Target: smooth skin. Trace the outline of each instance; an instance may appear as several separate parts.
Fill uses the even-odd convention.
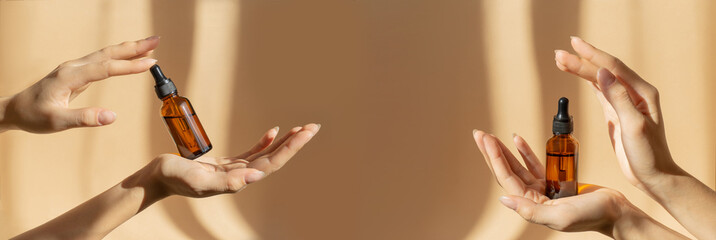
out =
[[[278,127],[268,130],[253,148],[242,154],[232,157],[200,157],[193,161],[171,154],[160,155],[143,168],[111,188],[56,218],[44,224],[17,236],[12,239],[101,239],[118,226],[157,201],[173,195],[200,198],[221,194],[238,192],[281,168],[319,131],[320,124],[308,124],[301,127],[295,127],[277,141]],[[56,69],[32,86],[13,96],[0,98],[0,132],[16,129],[36,133],[52,133],[80,127],[94,127],[108,125],[116,120],[116,114],[104,108],[94,107],[71,109],[68,104],[93,82],[115,76],[140,73],[149,69],[157,60],[146,57],[159,45],[159,37],[151,37],[141,40],[128,42],[108,47],[83,57],[60,64]]]
[[[645,192],[657,201],[691,233],[699,239],[713,239],[716,234],[716,192],[680,168],[673,159],[668,149],[657,89],[643,79],[620,60],[576,37],[572,37],[571,44],[577,55],[560,50],[555,51],[556,66],[560,69],[589,81],[603,108],[611,141],[621,169],[630,183]],[[501,202],[531,222],[541,224],[560,231],[597,231],[618,239],[679,239],[684,237],[647,216],[617,191],[593,185],[580,185],[579,195],[555,200],[550,200],[544,196],[544,176],[543,167],[524,141],[515,136],[515,143],[529,170],[525,169],[499,140],[478,130],[473,133],[476,142],[497,180],[510,196],[500,198]]]
[[[277,142],[273,143],[278,133],[278,127],[270,129],[251,150],[234,157],[201,157],[192,161],[173,154],[164,154],[159,156],[143,168],[108,190],[54,219],[38,227],[13,238],[14,239],[101,239],[114,229],[155,202],[173,195],[200,198],[227,193],[236,193],[283,167],[320,129],[320,125],[309,124],[302,127],[293,128]]]
[[[34,133],[53,133],[79,127],[94,127],[112,124],[116,119],[116,114],[109,110],[98,107],[90,107],[75,109],[69,107],[70,102],[89,87],[94,82],[116,76],[140,73],[149,69],[158,60],[146,57],[159,45],[159,37],[154,36],[142,40],[125,42],[118,45],[110,46],[80,58],[68,61],[61,64],[41,80],[19,93],[9,97],[0,97],[0,132],[16,129]]]
[[[475,129],[473,136],[487,164],[490,168],[498,183],[509,194],[498,199],[507,207],[515,211],[526,220],[532,223],[541,224],[553,229],[566,232],[595,231],[616,239],[687,239],[686,237],[668,228],[651,218],[628,201],[623,194],[615,190],[591,184],[579,184],[579,195],[552,200],[545,196],[545,168],[523,138],[515,135],[513,141],[527,168],[525,168],[502,142],[494,136]]]
[[[669,151],[667,143],[658,90],[642,78],[620,60],[601,50],[594,47],[580,38],[572,36],[571,43],[577,55],[560,50],[555,51],[556,66],[561,70],[578,76],[590,82],[601,104],[608,127],[611,140],[621,169],[631,184],[648,194],[662,206],[692,234],[699,239],[716,239],[716,192],[678,166]]]

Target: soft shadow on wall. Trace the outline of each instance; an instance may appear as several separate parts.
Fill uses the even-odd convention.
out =
[[[706,93],[705,96],[708,96],[709,103],[716,103],[716,94],[712,94],[716,89],[716,81],[712,80],[716,78],[716,69],[712,66],[707,66],[704,68],[706,72],[704,76],[708,79],[713,79],[710,81],[706,81],[707,86],[703,89]],[[716,28],[714,23],[716,23],[716,15],[710,14],[711,20],[706,22],[713,24],[706,24],[707,29],[705,30],[707,38],[706,43],[712,43],[716,42]],[[713,169],[716,173],[716,164],[713,164],[716,160],[716,124],[709,124],[710,132],[709,138],[710,138],[709,142],[714,143],[712,153],[712,162],[714,169]],[[716,46],[713,44],[707,44],[705,50],[708,54],[704,55],[706,59],[702,59],[704,63],[712,63],[716,62]],[[716,107],[711,106],[707,115],[711,120],[707,122],[716,123]],[[713,13],[716,12],[716,2],[712,1],[707,1],[707,7],[705,8],[708,13]],[[716,175],[714,175],[712,186],[716,186]]]
[[[562,72],[555,66],[554,55],[554,49],[561,49],[573,52],[568,36],[579,35],[579,19],[580,6],[579,1],[561,0],[559,1],[548,1],[532,2],[531,8],[532,31],[536,69],[538,73],[542,107],[542,118],[535,121],[541,122],[538,126],[551,126],[551,120],[556,111],[556,104],[558,99],[563,96],[569,98],[573,104],[582,100],[577,87],[584,82],[578,81],[570,74]],[[554,231],[542,225],[528,224],[517,239],[547,239]],[[551,128],[546,127],[541,130],[543,136],[551,136]],[[542,144],[532,143],[532,148],[540,148]],[[578,125],[575,130],[580,131]],[[535,149],[538,153],[543,151]],[[541,155],[539,159],[545,159]]]
[[[157,0],[151,1],[152,21],[152,26],[154,30],[154,34],[162,37],[161,44],[161,50],[155,52],[156,59],[161,59],[160,64],[164,72],[169,73],[171,78],[179,90],[185,89],[188,84],[190,66],[193,52],[196,15],[195,17],[196,1],[183,1]],[[172,223],[190,239],[218,239],[199,220],[187,199],[183,197],[170,197],[157,204],[162,207]],[[157,100],[156,95],[147,96],[149,102],[153,102],[147,121],[149,125],[149,134],[151,145],[151,157],[167,152],[175,152],[175,147],[171,141],[167,141],[166,134],[166,128],[161,121],[157,121],[157,112],[161,103]]]
[[[484,115],[489,112],[481,34],[481,5],[477,2],[394,1],[315,1],[294,2],[246,1],[241,4],[240,22],[239,75],[232,117],[245,125],[232,130],[232,135],[242,139],[240,128],[260,126],[265,122],[276,122],[284,129],[312,121],[324,124],[321,132],[292,162],[257,186],[235,196],[243,215],[262,239],[459,239],[464,237],[479,218],[486,200],[480,196],[492,184],[489,172],[481,160],[470,135],[473,128],[489,129],[491,124]]]

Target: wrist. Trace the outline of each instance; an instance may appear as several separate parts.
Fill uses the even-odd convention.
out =
[[[620,216],[616,219],[610,232],[611,234],[604,233],[615,239],[689,239],[652,218],[638,208],[627,201],[621,208]]]
[[[653,198],[656,197],[657,198],[665,192],[670,191],[675,189],[679,189],[679,180],[686,178],[693,178],[690,174],[682,169],[674,163],[672,167],[666,168],[645,178],[641,181],[642,183],[640,188],[648,194]]]
[[[135,173],[126,179],[121,183],[124,188],[136,188],[141,189],[143,199],[139,211],[141,211],[156,202],[170,196],[162,186],[161,182],[158,177],[159,173],[158,165],[156,161],[152,161],[146,166]]]
[[[618,217],[614,222],[610,230],[607,235],[615,239],[625,239],[629,236],[632,236],[634,229],[640,229],[640,227],[648,216],[647,216],[635,206],[628,202],[620,206],[620,213]]]

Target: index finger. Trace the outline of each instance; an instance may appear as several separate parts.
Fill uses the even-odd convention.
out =
[[[157,62],[157,60],[148,58],[149,59],[131,60],[133,61],[125,60],[109,60],[87,64],[74,68],[70,68],[66,71],[71,75],[62,75],[63,81],[67,82],[69,87],[74,90],[79,88],[90,82],[102,80],[114,76],[133,74],[144,72]]]
[[[636,88],[640,88],[647,84],[642,78],[619,59],[595,47],[578,37],[572,37],[571,42],[572,46],[579,56],[587,60],[598,67],[597,68],[601,67],[605,68],[630,85]],[[596,70],[594,73],[594,77],[596,77]]]
[[[485,149],[493,167],[493,173],[497,179],[499,185],[503,187],[509,195],[523,196],[525,192],[525,184],[520,177],[515,174],[511,169],[507,159],[499,144],[497,139],[489,135],[484,135],[483,138]]]
[[[522,157],[526,165],[529,170],[536,178],[541,179],[545,179],[545,169],[534,152],[524,139],[520,135],[514,134],[513,140],[516,147],[518,151]]]
[[[267,174],[269,174],[279,169],[307,143],[311,140],[314,135],[319,131],[320,125],[314,124],[309,124],[305,126],[298,132],[292,136],[275,151],[250,162],[249,167],[261,170]]]
[[[576,75],[593,83],[596,83],[596,74],[599,68],[587,60],[579,57],[575,55],[569,53],[563,50],[555,50],[555,61],[558,68],[563,71]]]
[[[93,62],[112,59],[117,60],[124,60],[131,59],[144,54],[154,49],[158,46],[160,37],[156,36],[152,36],[145,39],[133,41],[127,41],[120,44],[109,46],[71,62],[71,64],[81,65]]]

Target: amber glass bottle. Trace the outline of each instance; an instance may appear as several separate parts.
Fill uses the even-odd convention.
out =
[[[195,159],[211,150],[212,146],[189,100],[177,94],[177,90],[171,79],[166,78],[157,64],[149,68],[156,82],[155,89],[157,95],[162,101],[160,112],[175,143],[181,156],[190,159]]]
[[[553,123],[553,132],[554,136],[547,141],[546,150],[547,155],[546,172],[546,186],[545,195],[552,199],[577,195],[578,188],[577,175],[577,170],[579,146],[577,139],[572,136],[573,128],[573,120],[568,111],[568,104],[569,102],[567,98],[562,97],[559,101],[558,106],[558,113],[554,116]]]

